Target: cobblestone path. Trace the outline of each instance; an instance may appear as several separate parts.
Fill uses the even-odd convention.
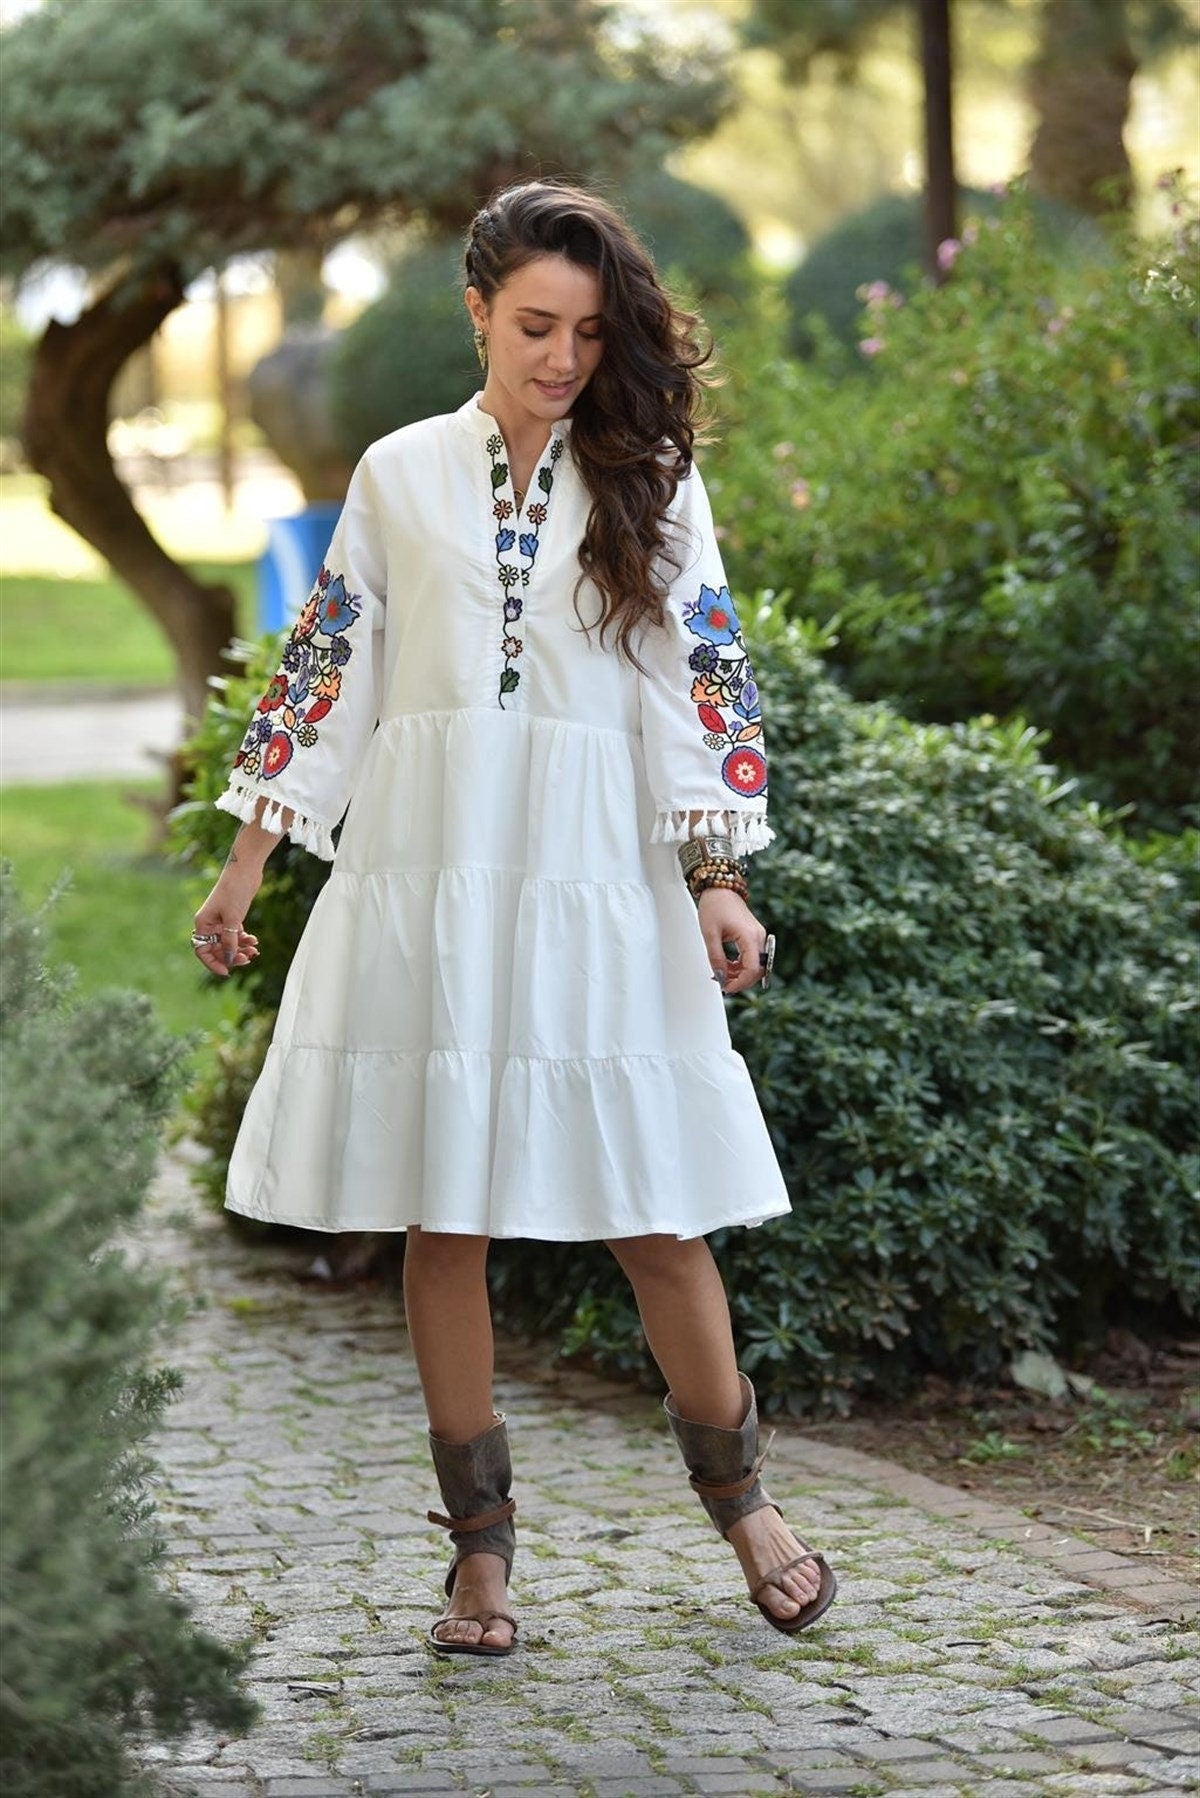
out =
[[[779,1431],[768,1467],[771,1488],[795,1528],[832,1555],[843,1594],[822,1625],[792,1641],[772,1631],[750,1604],[735,1558],[711,1528],[688,1488],[656,1399],[561,1369],[518,1345],[500,1344],[496,1406],[507,1413],[517,1472],[518,1548],[512,1591],[521,1619],[520,1648],[508,1659],[436,1658],[422,1640],[439,1607],[447,1539],[424,1518],[439,1501],[427,1457],[420,1392],[395,1294],[315,1289],[297,1279],[312,1251],[234,1243],[221,1221],[202,1216],[178,1165],[166,1168],[146,1248],[173,1266],[197,1303],[170,1358],[187,1376],[159,1443],[169,1576],[217,1634],[257,1639],[252,1679],[262,1721],[240,1740],[201,1734],[149,1755],[171,1792],[211,1798],[352,1798],[352,1794],[491,1794],[491,1798],[663,1798],[679,1794],[921,1794],[923,1798],[1089,1798],[1195,1790],[1200,1783],[1194,1589],[1153,1577],[1153,1562],[1118,1558],[886,1463]]]

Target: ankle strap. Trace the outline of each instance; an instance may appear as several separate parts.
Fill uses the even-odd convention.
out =
[[[772,1430],[762,1451],[754,1461],[748,1473],[736,1481],[720,1484],[703,1480],[693,1473],[689,1475],[689,1482],[698,1495],[716,1499],[730,1499],[743,1495],[757,1482],[777,1431]]]
[[[490,1511],[466,1518],[452,1518],[432,1510],[427,1512],[427,1518],[431,1522],[451,1530],[470,1533],[482,1530],[511,1517],[516,1511],[516,1500],[511,1498],[502,1505]]]

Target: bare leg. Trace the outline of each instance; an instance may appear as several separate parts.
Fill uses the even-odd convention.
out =
[[[451,1442],[465,1443],[490,1428],[495,1420],[492,1398],[494,1358],[492,1324],[486,1283],[487,1237],[426,1231],[414,1226],[407,1231],[404,1264],[405,1314],[432,1434]],[[506,1592],[504,1560],[499,1555],[479,1551],[460,1562],[447,1614],[510,1608]],[[498,1620],[485,1632],[477,1621],[465,1618],[437,1630],[441,1640],[481,1641],[501,1647],[512,1641],[513,1627]]]
[[[729,1429],[741,1425],[744,1409],[727,1300],[721,1278],[707,1243],[701,1238],[682,1241],[667,1234],[609,1240],[607,1244],[630,1280],[649,1347],[683,1417]],[[728,1536],[751,1585],[769,1570],[803,1551],[777,1511],[765,1505],[733,1525]],[[776,1615],[787,1619],[818,1594],[819,1577],[809,1564],[793,1570],[780,1579],[784,1592],[770,1586],[759,1596]]]

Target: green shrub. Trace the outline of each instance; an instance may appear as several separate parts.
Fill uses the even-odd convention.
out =
[[[0,1050],[3,1067],[4,1252],[0,1264],[5,1440],[1,1549],[3,1576],[0,1784],[8,1798],[118,1798],[150,1789],[136,1767],[135,1744],[141,1735],[178,1736],[201,1720],[236,1731],[255,1714],[235,1683],[247,1656],[195,1628],[186,1604],[159,1584],[146,1440],[179,1385],[178,1375],[154,1365],[164,1323],[174,1312],[161,1278],[125,1256],[116,1239],[137,1222],[156,1158],[159,1128],[177,1090],[182,1046],[159,1029],[145,999],[122,992],[68,1005],[66,979],[46,972],[37,921],[21,909],[6,865],[0,872]]]
[[[867,1386],[896,1391],[927,1368],[991,1375],[1023,1343],[1074,1353],[1113,1320],[1158,1308],[1195,1314],[1200,1294],[1194,1099],[1200,1064],[1194,949],[1177,877],[1135,861],[1097,807],[1080,804],[1040,753],[1044,737],[1019,721],[915,725],[881,704],[854,703],[817,665],[798,626],[781,630],[763,613],[752,627],[772,755],[774,844],[752,862],[754,911],[778,935],[777,987],[730,1002],[731,1031],[750,1068],[793,1199],[791,1216],[753,1230],[718,1231],[712,1242],[727,1283],[744,1364],[771,1405],[840,1406]],[[520,1325],[561,1332],[565,1347],[617,1368],[645,1364],[641,1332],[626,1284],[604,1253],[525,1242],[493,1245],[493,1279],[503,1315]]]
[[[615,197],[635,230],[648,245],[658,268],[669,276],[681,275],[690,293],[704,303],[720,297],[726,300],[739,298],[746,281],[749,238],[741,219],[720,197],[658,168],[631,178]]]
[[[1111,822],[1040,758],[1045,737],[1019,721],[921,725],[849,697],[815,660],[819,632],[786,623],[779,608],[763,609],[750,631],[767,701],[776,843],[752,863],[755,910],[779,936],[778,985],[730,1004],[734,1040],[748,1061],[794,1201],[790,1217],[758,1229],[716,1235],[744,1354],[768,1404],[837,1405],[871,1384],[898,1388],[929,1367],[991,1372],[1022,1343],[1071,1351],[1133,1305],[1195,1310],[1199,1294],[1191,1112],[1200,1054],[1182,869],[1183,845],[1134,858]],[[499,1313],[518,1326],[559,1333],[565,1348],[619,1369],[646,1365],[645,1347],[625,1279],[602,1247],[525,1242],[494,1245],[490,1264]],[[327,869],[311,862],[264,899],[260,922],[267,973],[235,1041],[237,1080],[256,1068],[265,1039],[252,1040],[254,1006],[273,1007],[313,892]],[[217,792],[261,682],[256,676],[231,708],[231,687],[207,720],[196,793]],[[181,842],[217,868],[229,841],[224,815],[185,809],[176,820]],[[215,1076],[211,1142],[228,1132],[231,1081]]]
[[[1200,521],[1196,453],[1200,416],[1197,310],[1199,232],[1195,215],[1184,218],[1172,244],[1127,245],[1085,274],[1067,274],[1049,258],[1018,195],[958,258],[951,281],[907,300],[879,290],[860,327],[873,356],[863,377],[849,379],[846,353],[827,345],[814,365],[800,365],[763,346],[782,319],[761,313],[725,354],[737,377],[725,397],[725,444],[708,466],[732,578],[742,589],[790,590],[796,611],[838,627],[833,659],[856,696],[890,698],[911,715],[937,721],[1017,712],[1050,733],[1051,752],[1104,804],[1133,805],[1132,828],[1169,830],[1198,817],[1200,740],[1195,674],[1200,654]]]
[[[9,305],[0,302],[0,439],[15,442],[20,439],[29,373],[35,340],[24,329]]]
[[[290,962],[312,907],[331,866],[283,838],[269,858],[253,913],[260,940],[259,958],[235,976],[236,1015],[215,1033],[210,1063],[184,1094],[184,1111],[190,1136],[208,1151],[209,1159],[193,1171],[197,1185],[216,1208],[223,1207],[227,1168],[243,1110],[266,1055]],[[225,860],[236,829],[235,821],[212,804],[224,788],[248,718],[277,666],[282,638],[273,635],[256,644],[239,640],[228,653],[235,671],[212,682],[212,693],[201,724],[183,750],[186,799],[170,815],[168,839],[170,854],[203,879],[214,880]],[[237,1226],[255,1234],[253,1223],[238,1218]]]
[[[226,652],[236,671],[210,681],[211,695],[199,728],[182,748],[182,777],[186,798],[169,816],[168,849],[189,870],[214,881],[227,856],[237,828],[236,822],[212,803],[224,790],[248,720],[276,669],[284,636],[278,634],[254,643],[239,640]],[[241,1017],[278,1009],[290,961],[315,899],[329,875],[330,865],[296,846],[285,836],[270,855],[253,916],[270,919],[270,928],[261,932],[259,958],[236,974]]]
[[[814,244],[806,257],[787,279],[784,290],[789,312],[787,347],[794,355],[811,355],[819,340],[811,322],[815,314],[836,338],[852,346],[858,341],[861,303],[857,290],[867,283],[883,281],[893,289],[911,291],[920,285],[924,238],[924,198],[915,194],[885,194],[862,210],[839,221]],[[1054,201],[1038,197],[1034,202],[1034,217],[1042,243],[1056,259],[1071,262],[1104,253],[1105,238],[1093,221]],[[999,196],[985,190],[961,189],[959,206],[975,216],[987,216],[999,210]]]
[[[335,425],[346,454],[356,459],[373,441],[415,420],[457,409],[483,381],[461,295],[461,249],[458,241],[434,241],[412,248],[395,267],[387,290],[340,335],[330,360],[330,400]]]

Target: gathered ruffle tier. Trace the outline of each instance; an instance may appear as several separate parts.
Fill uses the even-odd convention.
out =
[[[655,819],[637,735],[489,707],[390,717],[376,731],[329,879],[316,903],[288,977],[272,1048],[248,1106],[230,1170],[228,1205],[249,1216],[325,1230],[430,1230],[567,1241],[661,1233],[687,1238],[785,1213],[790,1205],[747,1067],[730,1042],[726,1016],[672,846],[653,839]]]

